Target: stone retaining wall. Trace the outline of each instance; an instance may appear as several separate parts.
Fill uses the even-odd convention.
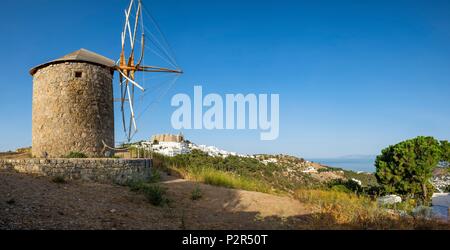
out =
[[[32,174],[40,176],[57,177],[62,177],[69,180],[84,180],[105,183],[109,183],[124,184],[130,181],[136,181],[147,180],[151,174],[152,161],[147,159],[24,159],[0,160],[0,170],[12,170],[21,173]]]

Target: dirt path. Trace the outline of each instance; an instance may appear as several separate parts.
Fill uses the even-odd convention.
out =
[[[310,214],[310,209],[304,206],[294,199],[260,193],[229,189],[199,184],[183,180],[166,178],[162,183],[168,190],[169,205],[162,207],[151,206],[142,195],[131,192],[128,187],[74,181],[64,184],[53,183],[51,179],[1,171],[0,176],[0,229],[155,229],[300,229],[304,227]],[[197,184],[202,191],[203,197],[197,201],[191,200],[191,193]]]

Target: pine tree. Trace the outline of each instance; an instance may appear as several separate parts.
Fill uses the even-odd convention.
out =
[[[443,155],[441,143],[432,137],[425,137],[421,136],[416,138],[402,142],[393,146],[390,146],[382,151],[382,154],[377,157],[375,165],[376,167],[376,176],[378,183],[382,185],[386,193],[398,194],[406,196],[410,195],[420,199],[424,204],[428,204],[434,189],[430,181],[434,169],[442,159]]]

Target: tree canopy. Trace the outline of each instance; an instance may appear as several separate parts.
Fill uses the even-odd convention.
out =
[[[378,156],[375,163],[376,169],[376,178],[379,183],[384,189],[386,193],[393,193],[403,195],[410,195],[420,199],[426,203],[430,200],[434,189],[430,181],[433,173],[433,169],[438,165],[440,161],[444,161],[449,158],[449,143],[446,141],[440,142],[432,137],[419,136],[419,137],[390,146],[382,151],[381,155]]]
[[[441,160],[449,163],[450,161],[450,143],[447,141],[441,141]]]

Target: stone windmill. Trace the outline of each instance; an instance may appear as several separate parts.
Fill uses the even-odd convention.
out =
[[[149,14],[152,21],[156,23],[140,1],[131,0],[130,4],[125,11],[125,24],[121,37],[122,47],[120,58],[117,62],[87,50],[82,49],[55,60],[34,67],[30,72],[33,77],[32,153],[34,157],[50,157],[55,158],[64,156],[71,152],[81,152],[90,157],[103,157],[108,151],[112,151],[115,144],[114,129],[114,107],[113,82],[114,72],[118,71],[119,77],[120,98],[123,128],[129,142],[137,132],[137,127],[135,109],[135,99],[136,89],[145,92],[144,88],[136,80],[136,74],[139,72],[183,74],[172,57],[168,56],[167,61],[174,65],[174,69],[143,65],[145,55],[146,43],[146,30],[143,20],[143,10]],[[154,46],[161,46],[165,43],[157,41],[154,35],[150,33]],[[158,55],[169,55],[168,49],[163,49]],[[137,37],[140,36],[140,47],[136,46]],[[156,26],[161,35],[159,26]]]

